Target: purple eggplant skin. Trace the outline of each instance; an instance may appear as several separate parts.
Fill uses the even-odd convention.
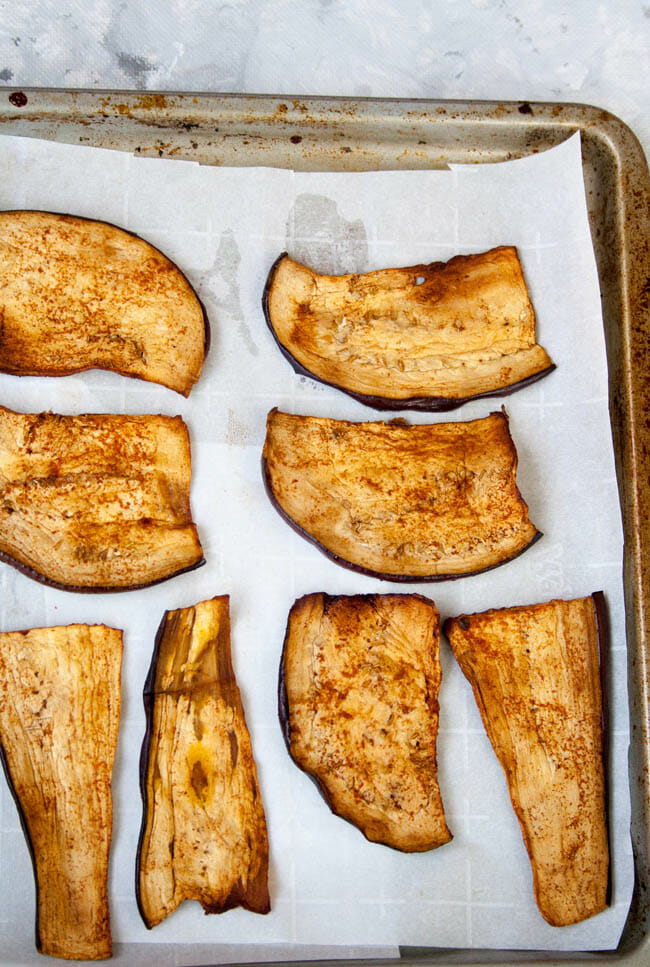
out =
[[[266,459],[262,456],[261,461],[263,481],[266,493],[272,505],[283,520],[300,536],[313,545],[328,558],[336,564],[356,573],[395,583],[428,583],[457,580],[484,573],[514,560],[526,551],[544,535],[538,529],[528,544],[511,557],[485,568],[463,573],[449,574],[437,574],[421,576],[400,575],[378,572],[347,561],[329,550],[293,520],[280,506],[273,492]]]
[[[192,571],[204,565],[206,561],[204,557],[192,564],[173,573],[146,583],[124,586],[112,587],[69,585],[47,578],[35,570],[15,559],[10,555],[4,552],[0,552],[0,561],[13,567],[25,576],[53,589],[85,594],[126,592],[145,589],[156,585],[187,572]]]
[[[555,362],[545,369],[507,387],[470,396],[451,399],[444,397],[415,397],[399,399],[356,393],[342,386],[323,380],[301,365],[286,347],[279,340],[271,322],[268,304],[269,293],[277,267],[282,260],[289,255],[283,251],[271,266],[264,287],[262,299],[262,307],[265,320],[276,344],[284,357],[291,365],[296,374],[309,378],[322,385],[339,390],[362,404],[380,411],[393,411],[410,410],[424,412],[448,412],[458,408],[469,402],[480,399],[503,398],[540,380],[557,368]]]
[[[196,289],[183,270],[159,248],[140,235],[105,219],[91,218],[79,215],[72,216],[81,221],[98,222],[120,231],[140,241],[144,242],[170,262],[181,272],[200,306],[203,318],[204,332],[204,361],[212,341],[210,322],[204,302],[200,298]],[[21,211],[32,211],[39,214],[60,215],[64,213],[43,209],[7,209],[5,214],[17,213]],[[141,379],[141,377],[127,373],[120,373],[120,375],[135,379]],[[18,373],[11,375],[25,376],[30,374]],[[75,372],[82,372],[88,370],[79,370]],[[67,372],[61,375],[68,375]]]
[[[610,754],[608,724],[609,719],[608,698],[608,666],[611,644],[611,638],[608,607],[603,590],[595,592],[591,595],[595,609],[599,650],[599,665],[601,689],[601,726],[606,827],[610,857],[612,844],[611,823],[611,812],[609,806],[610,782],[609,783]],[[607,906],[611,905],[612,891],[612,863],[609,861],[606,900]]]
[[[155,694],[155,680],[160,648],[169,611],[165,610],[163,616],[156,633],[151,661],[143,689],[143,702],[145,714],[145,731],[141,748],[139,763],[139,774],[140,792],[142,804],[142,817],[136,854],[135,879],[135,891],[137,907],[143,922],[149,931],[153,927],[147,923],[141,902],[140,885],[141,855],[147,820],[147,816],[149,807],[147,789],[147,780],[153,723],[153,717]]]

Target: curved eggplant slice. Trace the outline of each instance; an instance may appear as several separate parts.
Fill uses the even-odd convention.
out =
[[[270,269],[263,296],[264,316],[280,348],[296,371],[330,385],[377,409],[450,410],[478,397],[506,395],[550,373],[555,367],[545,350],[535,342],[535,316],[515,247],[504,245],[484,253],[455,257],[448,261],[353,275],[324,276],[282,254]]]
[[[602,911],[608,903],[609,854],[606,815],[603,703],[599,654],[606,647],[606,613],[602,591],[589,597],[464,615],[445,621],[444,630],[459,663],[472,688],[490,741],[505,773],[512,802],[531,862],[535,897],[542,916],[554,927],[580,922]]]
[[[228,596],[220,596],[187,608],[165,613],[159,630],[144,695],[147,724],[140,765],[143,817],[136,868],[136,895],[141,916],[148,929],[161,922],[185,899],[198,899],[206,913],[219,913],[238,906],[260,914],[269,913],[267,829],[250,739],[231,660]]]
[[[60,376],[99,367],[164,385],[186,396],[199,378],[210,336],[206,312],[187,278],[164,254],[137,236],[105,222],[41,211],[6,211],[0,213],[0,249],[2,253],[2,295],[0,301],[0,371],[18,375]]]
[[[280,671],[279,710],[288,751],[298,766],[314,778],[333,812],[356,825],[368,839],[407,852],[426,851],[442,845],[452,838],[446,823],[437,779],[436,744],[438,725],[438,695],[441,678],[439,655],[439,614],[433,602],[419,595],[381,595],[331,596],[319,592],[297,599],[289,615]]]
[[[107,873],[112,824],[111,780],[120,713],[120,673],[123,632],[103,626],[76,625],[0,634],[0,755],[32,857],[36,886],[36,948],[42,953],[66,959],[103,959],[111,956],[111,938],[107,886]]]
[[[61,589],[81,591],[116,591],[148,586],[205,563],[196,528],[192,521],[189,500],[191,466],[188,430],[181,417],[104,415],[61,416],[53,413],[19,414],[0,406],[0,559],[42,582]]]
[[[437,581],[465,576],[492,568],[517,556],[541,536],[528,518],[528,510],[516,486],[517,455],[504,412],[469,422],[410,426],[403,423],[354,423],[324,418],[289,415],[274,409],[269,413],[263,455],[263,473],[268,495],[279,513],[294,529],[341,566],[392,581]]]

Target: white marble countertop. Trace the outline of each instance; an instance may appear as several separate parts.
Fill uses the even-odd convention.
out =
[[[156,0],[155,4],[137,0],[30,0],[23,4],[3,4],[6,15],[0,28],[0,81],[5,85],[105,89],[127,89],[393,97],[568,101],[593,104],[613,112],[630,126],[650,156],[650,0],[363,0]]]

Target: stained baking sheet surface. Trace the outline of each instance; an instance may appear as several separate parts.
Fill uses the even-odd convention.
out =
[[[213,321],[213,345],[201,382],[187,402],[165,390],[106,374],[91,373],[54,381],[0,377],[1,402],[25,410],[182,413],[191,428],[195,472],[192,499],[208,562],[204,569],[150,590],[115,596],[79,596],[48,590],[2,567],[2,628],[85,620],[125,627],[124,712],[116,779],[116,824],[111,879],[114,938],[125,943],[235,942],[585,949],[616,946],[632,887],[626,752],[628,742],[621,562],[621,533],[607,406],[607,379],[597,279],[586,213],[578,138],[549,152],[503,165],[438,171],[323,174],[263,169],[219,169],[35,141],[4,139],[0,161],[2,207],[48,208],[103,218],[143,235],[176,260],[195,283]],[[545,538],[518,560],[481,577],[416,589],[433,597],[443,615],[606,590],[613,623],[612,700],[614,906],[585,924],[558,930],[545,925],[533,903],[529,865],[498,765],[488,745],[468,687],[445,647],[439,749],[440,781],[454,841],[436,852],[408,857],[365,842],[356,830],[329,814],[312,785],[288,760],[275,716],[275,679],[287,612],[296,595],[315,590],[341,593],[390,590],[391,585],[343,572],[290,532],[270,508],[262,491],[259,462],[266,413],[274,404],[291,411],[363,420],[375,418],[373,411],[291,372],[264,326],[259,300],[268,267],[283,248],[325,271],[352,271],[436,260],[505,243],[518,245],[538,315],[539,339],[559,365],[550,377],[510,398],[507,406],[520,458],[519,485]],[[137,761],[144,722],[139,698],[161,612],[218,593],[230,593],[233,612],[233,651],[259,766],[271,836],[273,913],[264,919],[239,911],[208,919],[189,903],[149,934],[140,923],[132,896],[133,862],[139,824]],[[32,895],[27,871],[20,890],[5,888],[6,936],[30,946]],[[3,789],[0,860],[4,869],[27,863],[12,805]],[[479,401],[441,419],[471,419],[490,412],[490,401]]]

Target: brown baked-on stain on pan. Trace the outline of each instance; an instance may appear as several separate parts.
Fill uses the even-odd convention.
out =
[[[16,210],[0,212],[0,250],[2,257],[0,308],[0,371],[16,375],[62,376],[94,368],[111,370],[121,374],[162,384],[187,397],[199,377],[208,348],[210,332],[206,312],[193,287],[178,267],[159,250],[136,235],[107,222],[50,212]]]
[[[220,913],[238,906],[262,915],[269,911],[267,828],[252,748],[231,658],[229,610],[229,597],[224,595],[164,615],[156,639],[153,656],[143,695],[147,722],[140,763],[140,777],[143,813],[136,867],[136,897],[142,918],[148,929],[161,922],[187,898],[199,901],[207,913]]]
[[[69,417],[52,413],[21,414],[0,406],[0,559],[45,584],[65,590],[95,592],[130,590],[154,584],[205,563],[190,505],[191,457],[188,429],[180,417],[89,414]]]
[[[472,687],[485,729],[505,774],[511,799],[531,863],[535,898],[542,917],[555,927],[578,923],[602,911],[609,902],[610,878],[607,815],[607,775],[604,670],[608,641],[607,612],[602,591],[583,598],[499,609],[447,619],[443,627],[455,656]]]
[[[505,412],[496,412],[483,419],[466,422],[417,425],[377,422],[359,423],[283,413],[275,409],[269,413],[261,466],[269,499],[289,525],[338,564],[358,572],[397,582],[449,580],[488,570],[515,558],[542,536],[528,517],[528,509],[516,486],[517,455]]]
[[[358,827],[367,839],[406,852],[421,852],[441,846],[452,838],[446,823],[437,777],[436,749],[441,671],[439,656],[440,630],[439,613],[431,600],[416,594],[332,596],[315,592],[298,599],[290,610],[284,642],[279,679],[279,716],[288,751],[298,766],[312,777],[333,812]]]
[[[73,625],[0,634],[0,756],[31,855],[36,887],[36,946],[40,953],[65,959],[90,960],[109,958],[112,951],[107,879],[112,827],[111,779],[120,717],[120,672],[122,653],[122,632],[105,626]]]
[[[378,410],[450,411],[473,399],[507,395],[549,374],[556,366],[535,339],[536,319],[515,247],[501,246],[484,253],[455,257],[448,261],[338,276],[321,275],[283,253],[270,268],[262,299],[264,316],[277,344],[296,372],[319,380]]]

